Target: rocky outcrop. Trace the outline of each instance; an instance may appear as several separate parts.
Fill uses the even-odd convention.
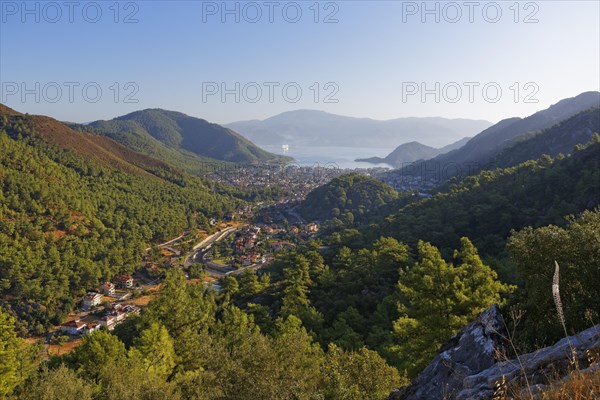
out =
[[[566,375],[572,369],[575,362],[583,370],[590,367],[588,363],[588,353],[600,351],[600,325],[588,329],[577,335],[562,339],[554,345],[513,359],[502,360],[506,344],[505,325],[497,306],[493,306],[479,315],[475,321],[468,325],[446,343],[432,362],[414,380],[410,386],[395,390],[390,396],[389,400],[421,400],[429,399],[484,400],[491,399],[499,385],[514,389],[520,387],[531,388],[533,394],[543,389],[550,379],[555,380]]]
[[[475,375],[467,377],[463,380],[463,389],[457,394],[456,399],[491,399],[495,386],[499,382],[505,381],[507,386],[513,389],[530,387],[533,394],[542,390],[552,380],[557,380],[567,375],[577,365],[581,371],[590,368],[587,356],[600,350],[600,325],[596,325],[574,336],[562,339],[554,345],[521,356],[507,361],[499,362]]]
[[[452,338],[440,349],[440,353],[414,380],[411,386],[398,389],[391,394],[389,400],[396,400],[413,399],[417,400],[451,398],[459,393],[464,387],[463,381],[468,377],[475,375],[495,364],[497,360],[496,355],[504,353],[505,339],[505,324],[498,307],[495,305],[481,313],[476,320],[468,325]]]

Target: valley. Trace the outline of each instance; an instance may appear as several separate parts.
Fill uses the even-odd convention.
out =
[[[329,343],[329,353],[320,353],[313,363],[350,354],[372,357],[380,370],[386,370],[384,387],[406,382],[424,368],[442,342],[494,302],[528,308],[532,316],[538,311],[513,297],[526,273],[511,261],[525,256],[519,246],[530,246],[527,229],[556,225],[568,231],[573,224],[581,224],[586,235],[594,234],[599,204],[600,138],[599,107],[583,108],[549,129],[524,132],[513,147],[504,147],[499,153],[505,167],[471,172],[462,180],[455,176],[405,174],[406,167],[397,170],[324,168],[283,164],[222,164],[216,159],[199,177],[147,156],[128,157],[130,150],[108,139],[98,143],[106,151],[115,152],[115,162],[100,161],[82,145],[96,139],[97,133],[73,129],[47,117],[29,116],[4,107],[1,116],[4,182],[2,210],[3,236],[14,244],[3,249],[1,276],[7,283],[1,301],[15,312],[18,330],[45,363],[61,359],[75,364],[96,340],[125,340],[152,318],[166,323],[174,311],[182,320],[200,311],[213,321],[205,332],[199,319],[195,334],[218,338],[220,312],[247,316],[262,339],[281,329],[293,329],[295,340],[307,340],[322,349]],[[429,321],[420,309],[423,295],[450,302],[454,322]],[[575,144],[569,154],[542,155],[539,146],[560,141],[567,131]],[[518,344],[528,349],[538,339],[532,318],[524,318]],[[41,240],[35,270],[28,268],[32,255],[22,260],[13,256],[26,253],[19,249]],[[587,313],[593,312],[595,279],[591,279],[580,294]],[[128,200],[111,203],[108,198],[96,203],[98,185],[105,175],[113,178],[103,183],[105,192]],[[560,257],[561,262],[594,265],[586,256]],[[48,180],[48,170],[54,179],[62,179],[66,186],[59,191]],[[438,279],[434,294],[426,295],[428,279]],[[444,279],[462,283],[454,289],[444,289]],[[424,335],[437,346],[425,348],[418,338]],[[15,178],[27,176],[31,186],[20,186]],[[53,286],[56,292],[38,292],[39,285]],[[185,342],[172,325],[173,340]],[[569,313],[569,326],[586,327],[577,323]],[[84,281],[80,268],[87,265],[89,273]],[[170,390],[182,387],[183,382],[174,380]],[[226,351],[217,346],[202,351]],[[542,187],[546,188],[535,195],[530,190]],[[15,202],[17,193],[26,203]],[[51,274],[61,264],[63,272]],[[35,219],[23,219],[34,211]],[[59,289],[66,278],[71,283]],[[429,268],[440,270],[432,276]],[[409,354],[410,362],[400,357]]]
[[[172,2],[138,0],[76,3],[0,1],[0,400],[597,400],[600,392],[600,1],[521,1],[480,3],[377,1]]]

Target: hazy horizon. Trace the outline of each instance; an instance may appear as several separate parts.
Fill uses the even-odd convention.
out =
[[[583,91],[600,90],[600,51],[599,2],[517,2],[511,3],[475,2],[473,6],[452,2],[271,2],[272,7],[259,2],[139,1],[111,3],[76,2],[72,9],[63,3],[2,2],[0,25],[0,101],[19,111],[52,116],[63,121],[82,122],[106,119],[149,107],[174,110],[221,124],[268,117],[296,109],[315,109],[339,115],[385,120],[406,117],[433,117],[474,119],[495,122],[508,117],[524,117]]]
[[[400,116],[388,118],[377,118],[361,115],[349,115],[327,111],[320,109],[315,109],[302,108],[285,110],[278,113],[259,118],[251,118],[239,120],[223,121],[214,121],[200,114],[187,113],[177,109],[171,109],[159,106],[153,107],[147,107],[131,110],[106,117],[84,120],[70,120],[62,119],[50,114],[39,114],[40,115],[46,115],[64,122],[85,124],[101,120],[109,120],[123,116],[138,111],[149,109],[160,109],[168,111],[181,112],[189,116],[206,120],[224,126],[239,122],[254,121],[263,121],[282,114],[301,111],[316,112],[323,112],[335,116],[370,120],[383,122],[398,119],[423,118],[440,118],[450,120],[467,120],[488,122],[492,124],[495,124],[504,119],[515,117],[526,117],[536,112],[547,108],[565,98],[561,98],[550,102],[547,107],[541,107],[530,114],[505,116],[497,120],[490,120],[479,118],[464,116],[455,116],[449,117],[438,115],[426,115],[420,116],[414,115]],[[37,114],[39,113],[32,112],[22,108],[15,108],[19,105],[12,105],[0,102],[1,103],[21,113]],[[591,90],[575,94],[566,98],[574,97],[582,93],[595,91]]]

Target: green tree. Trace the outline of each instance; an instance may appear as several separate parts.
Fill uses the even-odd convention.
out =
[[[190,266],[188,272],[190,278],[195,279],[202,279],[206,276],[206,272],[204,264],[195,263]]]
[[[198,355],[201,346],[205,344],[209,329],[214,325],[216,308],[214,293],[206,290],[203,284],[197,284],[186,281],[182,271],[178,269],[174,269],[168,272],[158,297],[147,308],[142,317],[141,323],[146,327],[150,326],[153,322],[162,324],[167,330],[174,342],[174,346],[177,357],[176,372],[198,368],[202,366],[203,358]]]
[[[564,335],[563,331],[556,312],[551,291],[555,260],[560,264],[560,291],[564,308],[566,326],[574,334],[600,321],[600,271],[598,267],[600,262],[600,209],[583,212],[578,218],[569,217],[567,227],[560,227],[551,225],[534,229],[530,227],[513,233],[508,242],[508,249],[517,266],[517,271],[524,284],[515,305],[526,312],[517,333],[521,333],[521,339],[530,348],[540,344],[552,344]]]
[[[255,270],[247,269],[241,273],[239,280],[239,287],[238,296],[247,301],[251,300],[255,296],[262,290],[262,286],[259,281],[258,276]]]
[[[4,312],[0,308],[0,397],[9,396],[20,381],[18,363],[20,342],[15,333],[14,320],[11,316]]]
[[[464,284],[464,294],[465,298],[462,302],[463,309],[459,313],[473,317],[486,309],[492,304],[501,302],[500,295],[509,293],[515,290],[515,287],[504,284],[498,280],[498,274],[488,266],[484,264],[479,255],[477,250],[468,238],[464,237],[460,239],[461,249],[454,252],[454,258],[457,263],[456,267],[459,272],[459,278]]]
[[[437,248],[428,243],[420,241],[418,245],[419,261],[412,267],[401,271],[398,287],[402,299],[399,305],[400,316],[393,325],[398,341],[397,351],[401,360],[401,368],[413,376],[435,355],[441,345],[461,328],[473,319],[478,313],[501,300],[500,294],[509,292],[512,288],[497,281],[495,272],[481,262],[475,249],[467,238],[462,238],[462,249],[455,253],[462,263],[457,266],[445,261]],[[477,295],[482,297],[470,298]]]
[[[221,293],[226,299],[230,299],[233,296],[238,292],[239,288],[238,280],[234,276],[228,275],[220,280],[222,289]]]
[[[323,371],[325,383],[325,395],[327,399],[336,400],[371,400],[386,398],[394,388],[408,383],[407,379],[401,377],[397,370],[386,363],[384,359],[375,352],[364,347],[355,352],[348,352],[341,349],[334,344],[330,344],[328,349]]]
[[[281,315],[285,318],[293,315],[301,319],[307,328],[312,331],[320,331],[323,320],[323,317],[311,304],[308,296],[310,287],[313,283],[310,276],[310,263],[304,255],[294,253],[286,258],[286,266],[284,269],[284,286],[281,309]]]
[[[406,265],[409,258],[409,247],[393,238],[387,237],[380,237],[373,245],[373,250],[375,253],[377,261],[376,268],[377,278],[381,280],[386,280],[392,277],[396,277],[400,268]]]
[[[194,284],[187,282],[183,272],[177,268],[168,272],[161,288],[158,298],[150,304],[145,313],[143,318],[148,325],[154,322],[159,322],[165,326],[173,339],[177,342],[185,332],[193,331],[198,332],[207,330],[214,322],[214,298],[204,290],[203,285]]]
[[[66,357],[66,359],[82,377],[95,380],[99,379],[99,372],[102,367],[115,364],[121,362],[126,358],[127,354],[124,344],[115,336],[108,332],[100,330],[85,337],[82,344],[71,354]]]
[[[34,379],[20,397],[20,399],[27,400],[92,400],[97,391],[96,386],[77,376],[75,372],[62,364],[57,368],[52,370],[44,369],[39,376]]]
[[[157,260],[162,256],[161,249],[156,245],[152,245],[150,251],[150,256],[151,256],[153,260]]]
[[[139,351],[144,361],[146,373],[152,373],[163,379],[165,379],[170,376],[176,364],[175,359],[175,354],[173,341],[166,328],[158,323],[154,322],[146,329],[142,331],[139,337],[134,340],[134,351]]]
[[[147,366],[146,362],[138,351],[130,351],[127,358],[122,360],[116,364],[110,364],[100,368],[99,374],[101,389],[101,394],[96,397],[97,400],[120,400],[124,399],[133,400],[146,400],[150,399],[173,400],[182,400],[175,382],[167,382],[165,379],[147,371]]]

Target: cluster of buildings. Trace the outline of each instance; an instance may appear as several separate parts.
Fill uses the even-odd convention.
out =
[[[233,238],[226,244],[231,247],[234,262],[241,267],[246,267],[258,264],[264,264],[268,262],[272,254],[285,250],[291,250],[295,248],[297,244],[309,239],[313,237],[319,230],[319,225],[316,223],[310,223],[290,226],[274,223],[269,224],[259,223],[254,223],[239,229]]]
[[[276,164],[237,165],[233,167],[225,166],[221,168],[216,168],[206,172],[208,178],[212,180],[245,189],[256,189],[272,187],[278,187],[289,193],[289,197],[298,199],[303,198],[312,190],[349,171],[341,169],[334,164],[328,164],[322,165],[316,164],[312,166],[301,166],[293,164],[282,165]]]
[[[116,293],[116,289],[132,289],[134,286],[134,278],[130,275],[119,275],[114,278],[115,283],[109,282],[104,282],[99,288],[98,292],[88,292],[83,298],[81,302],[81,306],[84,311],[88,311],[102,303],[103,294],[105,296],[114,297]]]
[[[65,323],[60,326],[60,332],[73,336],[87,334],[100,328],[98,324],[88,324],[78,319],[77,320],[73,320]]]
[[[287,241],[279,240],[275,240],[270,243],[270,248],[273,253],[276,253],[285,250],[291,250],[295,249],[296,245]]]
[[[319,224],[312,222],[310,223],[285,227],[276,224],[266,225],[251,225],[244,228],[239,231],[234,240],[233,245],[234,254],[239,257],[242,265],[246,266],[258,263],[265,263],[267,259],[267,254],[279,252],[285,250],[292,250],[297,246],[295,244],[311,238],[319,232]]]
[[[262,249],[257,246],[258,236],[261,232],[261,227],[257,226],[248,226],[240,230],[233,241],[233,251],[235,256],[239,257],[239,260],[242,266],[248,266],[259,262],[263,263],[267,260]]]
[[[139,314],[140,310],[137,306],[129,305],[122,307],[121,304],[113,303],[112,308],[108,311],[99,319],[92,322],[85,322],[78,318],[67,322],[61,325],[59,330],[63,333],[71,335],[77,335],[86,334],[104,326],[111,331],[115,326],[123,321],[128,316],[132,314]],[[126,290],[134,288],[134,278],[130,275],[123,274],[115,277],[113,282],[105,282],[100,285],[98,291],[89,292],[81,299],[81,308],[85,311],[89,311],[103,303],[104,296],[116,298],[116,289]]]
[[[115,326],[124,321],[128,316],[140,313],[140,308],[133,305],[129,305],[123,306],[120,304],[115,303],[100,319],[95,320],[92,322],[85,322],[80,319],[71,320],[61,325],[59,329],[61,333],[67,334],[73,336],[88,334],[99,329],[104,326],[109,330],[113,330]]]
[[[290,233],[295,235],[300,236],[305,239],[311,237],[319,232],[319,225],[315,222],[311,222],[306,224],[302,224],[298,226],[292,226],[290,229]]]
[[[402,173],[396,170],[376,176],[376,178],[387,184],[399,192],[413,191],[422,192],[427,192],[433,189],[440,181],[434,177],[425,177],[418,175],[413,176]]]
[[[107,311],[103,317],[99,320],[100,326],[105,326],[109,331],[113,331],[114,327],[124,321],[127,317],[131,315],[135,315],[140,313],[140,308],[136,306],[132,305],[127,305],[123,306],[120,304],[114,303],[111,310]]]
[[[81,304],[82,302],[82,308],[84,311],[88,311],[95,307],[96,306],[101,304],[102,302],[103,296],[101,293],[95,292],[88,292],[83,298]],[[114,293],[114,288],[113,290],[113,295]]]

